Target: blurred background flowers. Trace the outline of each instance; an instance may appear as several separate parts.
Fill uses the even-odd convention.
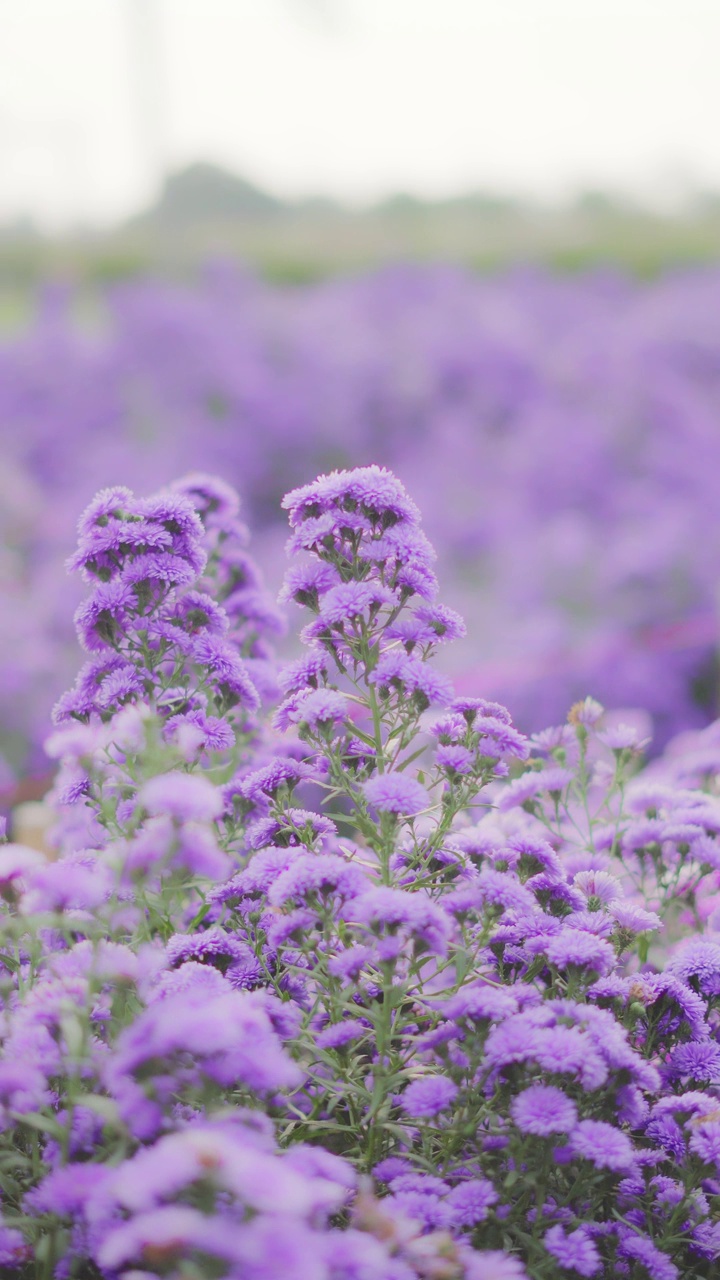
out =
[[[0,790],[6,797],[40,791],[48,768],[42,749],[50,707],[77,664],[72,627],[75,588],[64,575],[78,513],[100,485],[127,484],[148,491],[193,468],[216,472],[240,489],[269,587],[280,586],[284,533],[279,497],[323,469],[376,462],[390,465],[417,498],[440,556],[445,598],[468,618],[469,639],[454,646],[453,673],[460,690],[506,701],[526,731],[563,718],[571,702],[588,694],[642,718],[659,745],[679,729],[705,723],[718,713],[720,381],[720,151],[719,8],[699,0],[141,0],[0,0]]]

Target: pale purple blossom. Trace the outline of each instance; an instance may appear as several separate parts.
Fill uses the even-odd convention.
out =
[[[348,700],[341,694],[333,690],[319,689],[310,691],[293,704],[287,718],[291,724],[305,725],[312,729],[341,722],[347,717],[349,708]]]
[[[668,1255],[657,1247],[649,1238],[628,1230],[623,1234],[618,1251],[621,1258],[633,1262],[638,1262],[654,1280],[676,1280],[679,1275],[678,1268]]]
[[[544,1245],[563,1269],[571,1270],[584,1277],[590,1277],[600,1274],[602,1262],[594,1242],[589,1234],[582,1227],[566,1233],[560,1224],[552,1227],[544,1234]]]
[[[426,789],[410,775],[396,772],[378,774],[363,785],[362,792],[367,803],[378,812],[410,816],[416,815],[429,807],[430,800]]]
[[[451,1106],[458,1094],[457,1085],[449,1079],[441,1076],[428,1076],[411,1081],[401,1096],[400,1103],[405,1112],[415,1118],[431,1118],[446,1110]]]
[[[633,1166],[634,1153],[631,1141],[623,1132],[613,1126],[602,1121],[588,1120],[581,1120],[570,1135],[569,1143],[573,1153],[588,1160],[598,1168],[624,1172]]]
[[[140,803],[153,815],[168,815],[180,822],[189,821],[209,822],[220,816],[223,809],[222,793],[209,780],[199,775],[175,772],[155,776],[141,788],[138,797]]]
[[[560,1089],[551,1085],[536,1084],[517,1094],[510,1105],[510,1113],[521,1132],[543,1137],[559,1133],[570,1133],[577,1120],[577,1109],[573,1101]]]

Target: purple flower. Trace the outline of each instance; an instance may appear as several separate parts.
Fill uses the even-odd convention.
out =
[[[599,1273],[602,1263],[594,1241],[582,1227],[567,1233],[560,1224],[552,1227],[544,1234],[544,1245],[561,1267],[575,1272],[584,1277],[591,1277]]]
[[[638,933],[654,931],[662,927],[662,920],[655,912],[651,912],[633,903],[613,901],[609,908],[610,913],[621,928],[633,933]]]
[[[328,817],[303,809],[290,807],[283,810],[282,815],[260,819],[249,827],[246,834],[246,841],[248,849],[259,849],[272,843],[285,845],[312,844],[336,833],[335,824]],[[262,795],[262,790],[258,787],[257,795]],[[307,776],[312,776],[311,770]]]
[[[464,986],[457,994],[440,1003],[440,1008],[445,1017],[454,1020],[467,1019],[471,1021],[500,1021],[517,1011],[517,1000],[510,990],[490,986],[487,982]]]
[[[237,1225],[216,1217],[210,1217],[191,1207],[167,1205],[135,1217],[111,1230],[98,1249],[97,1256],[100,1267],[115,1271],[122,1267],[127,1272],[132,1263],[154,1265],[154,1259],[161,1258],[165,1267],[173,1261],[177,1262],[197,1252],[213,1258],[232,1259],[238,1255]]]
[[[217,880],[227,877],[231,869],[230,859],[220,848],[212,831],[205,826],[191,820],[180,826],[167,815],[148,819],[131,839],[113,844],[108,851],[109,859],[124,869],[126,878],[143,875],[166,866],[186,870],[192,874]]]
[[[98,700],[101,696],[104,682],[117,671],[134,671],[122,656],[104,652],[85,663],[78,674],[73,689],[61,696],[52,712],[53,723],[60,724],[69,721],[75,722],[74,717],[80,716],[87,717],[96,707]]]
[[[34,1213],[51,1213],[63,1217],[75,1217],[83,1211],[89,1198],[96,1193],[110,1174],[110,1170],[101,1164],[94,1163],[73,1163],[54,1169],[36,1186],[29,1191],[24,1198],[24,1206]]]
[[[720,1122],[708,1119],[697,1122],[693,1125],[689,1143],[690,1149],[696,1153],[706,1164],[714,1165],[716,1170],[720,1171]]]
[[[172,967],[189,960],[198,960],[215,966],[223,971],[234,961],[245,959],[249,951],[248,945],[226,932],[218,926],[214,926],[202,932],[172,935],[166,946],[167,961]]]
[[[303,606],[317,609],[320,598],[332,588],[338,586],[341,580],[336,568],[327,564],[316,562],[289,567],[279,597],[280,602],[292,601]]]
[[[296,760],[289,756],[285,757],[278,756],[262,767],[248,774],[239,781],[238,792],[246,798],[252,800],[262,797],[272,796],[282,787],[287,785],[292,786],[300,780],[314,776],[311,765]]]
[[[373,960],[373,952],[371,947],[356,943],[342,951],[336,952],[328,961],[328,969],[331,974],[346,981],[357,981],[364,967]]]
[[[604,708],[598,701],[589,696],[582,701],[577,703],[572,707],[568,717],[571,723],[583,725],[587,727],[591,727],[598,723],[604,714]]]
[[[323,651],[311,651],[303,657],[284,666],[279,673],[279,682],[281,687],[286,693],[295,692],[300,692],[307,687],[314,688],[318,687],[320,679],[326,675],[328,670],[328,657]]]
[[[529,772],[513,780],[504,787],[498,798],[497,807],[500,812],[508,812],[517,807],[529,806],[537,800],[541,790],[540,774],[534,772]]]
[[[572,1152],[590,1161],[598,1168],[604,1168],[619,1172],[626,1172],[634,1162],[634,1150],[628,1137],[618,1129],[604,1122],[592,1120],[584,1120],[579,1123],[570,1136],[569,1143]]]
[[[651,1017],[663,1034],[673,1036],[681,1026],[688,1031],[688,1038],[704,1038],[707,1030],[705,1018],[706,1008],[705,1001],[681,981],[674,977],[670,971],[662,973],[644,974],[641,980],[645,989],[643,998],[650,1007]]]
[[[388,696],[393,690],[407,695],[420,697],[423,710],[431,704],[448,705],[452,700],[453,692],[451,683],[447,678],[437,674],[425,662],[400,650],[394,650],[383,655],[368,679],[370,683],[378,686],[382,695]]]
[[[86,581],[91,582],[96,578],[107,581],[122,572],[122,564],[130,557],[134,558],[152,551],[165,551],[172,548],[173,541],[169,532],[160,526],[138,517],[123,520],[112,519],[104,526],[99,526],[80,536],[78,549],[66,564],[70,571],[81,570]]]
[[[210,670],[224,699],[226,706],[230,707],[239,704],[251,710],[257,709],[260,704],[260,699],[249,674],[247,666],[240,658],[233,647],[221,638],[202,632],[193,645],[193,655],[196,662]]]
[[[476,761],[476,755],[461,744],[440,744],[435,751],[435,760],[438,767],[451,774],[467,775],[473,771]]]
[[[413,1166],[406,1159],[396,1156],[392,1156],[385,1159],[374,1166],[372,1170],[373,1175],[376,1180],[391,1183],[395,1178],[407,1175],[413,1176]]]
[[[207,999],[226,994],[229,988],[229,982],[219,970],[204,962],[187,960],[176,969],[163,973],[155,982],[147,998],[148,1004],[180,995],[185,996],[188,1000]]]
[[[415,595],[428,602],[434,601],[438,588],[438,582],[434,573],[423,564],[411,562],[400,565],[394,576],[394,586],[399,591],[401,602]]]
[[[445,1204],[451,1207],[454,1224],[468,1227],[485,1220],[490,1209],[498,1201],[498,1194],[491,1182],[481,1178],[475,1178],[457,1185],[446,1197]]]
[[[446,642],[462,638],[467,634],[467,629],[463,618],[455,611],[443,605],[435,605],[431,606],[423,605],[416,610],[415,616],[418,622],[426,625],[437,641]]]
[[[689,1079],[693,1081],[720,1084],[720,1047],[715,1040],[707,1039],[679,1045],[673,1050],[665,1065],[665,1069],[669,1078],[675,1080]]]
[[[350,1019],[345,1021],[334,1023],[326,1027],[315,1036],[315,1044],[322,1049],[333,1049],[343,1047],[368,1034],[368,1028],[356,1020]]]
[[[393,1215],[397,1214],[403,1219],[412,1221],[423,1233],[447,1226],[450,1216],[446,1207],[437,1197],[419,1190],[400,1190],[395,1192],[393,1188],[393,1193],[382,1205]]]
[[[21,1232],[13,1228],[8,1227],[0,1222],[0,1265],[10,1268],[14,1271],[31,1260],[32,1252],[31,1246],[27,1244]]]
[[[710,938],[693,938],[683,944],[681,948],[671,957],[667,966],[667,970],[707,996],[720,995],[720,943]]]
[[[382,775],[378,774],[363,785],[362,792],[367,803],[378,812],[410,816],[418,814],[428,808],[430,804],[428,793],[414,778],[401,773],[391,772]]]
[[[355,924],[364,925],[373,932],[394,934],[401,932],[413,938],[416,945],[435,954],[445,954],[452,929],[452,921],[441,908],[422,892],[408,892],[390,887],[380,886],[351,899],[341,910],[341,916]]]
[[[622,885],[616,877],[603,870],[580,871],[573,878],[573,886],[580,891],[590,903],[597,906],[610,904],[618,900],[622,895]]]
[[[253,898],[266,893],[272,884],[299,853],[296,847],[283,847],[269,846],[258,851],[243,870],[235,874],[227,883],[212,890],[210,897],[213,902],[227,902],[238,901],[246,897]]]
[[[196,591],[188,591],[171,606],[167,616],[174,623],[189,633],[207,632],[218,635],[225,635],[229,626],[229,620],[226,611],[207,593]]]
[[[510,1017],[499,1026],[492,1028],[485,1045],[485,1052],[489,1064],[501,1070],[517,1062],[533,1061],[545,1071],[553,1073],[566,1073],[577,1076],[585,1089],[592,1090],[604,1085],[609,1075],[609,1066],[602,1053],[602,1042],[573,1026],[551,1024],[552,1014],[550,1010],[542,1010],[542,1020],[531,1010]],[[546,1018],[550,1025],[542,1025]]]
[[[555,936],[549,939],[544,949],[549,962],[560,969],[580,968],[605,976],[615,965],[615,952],[609,943],[582,930],[566,927]]]
[[[532,913],[536,908],[536,902],[531,890],[522,885],[514,874],[498,871],[489,866],[483,866],[477,879],[468,886],[469,891],[475,894],[479,904],[485,904],[505,910]]]
[[[135,511],[133,493],[129,488],[122,486],[101,489],[83,511],[78,521],[78,534],[82,537],[93,532],[96,528],[106,526],[111,519],[124,519],[127,513]]]
[[[368,877],[364,870],[341,856],[334,854],[307,854],[296,858],[277,878],[268,891],[268,901],[277,906],[292,901],[300,902],[312,897],[351,899],[368,890]]]
[[[325,624],[332,626],[339,626],[361,616],[368,610],[387,604],[394,604],[394,599],[391,593],[379,583],[367,582],[347,582],[331,588],[322,596],[319,608],[320,617]]]
[[[402,1170],[385,1179],[390,1183],[391,1190],[395,1193],[405,1191],[411,1191],[435,1197],[447,1194],[450,1189],[448,1183],[439,1178],[432,1175],[420,1172],[410,1172],[406,1170]]]
[[[203,986],[195,991],[196,998],[188,999],[188,989],[154,1003],[121,1033],[115,1053],[106,1066],[106,1084],[119,1101],[123,1115],[133,1128],[135,1113],[145,1093],[135,1081],[154,1079],[157,1096],[161,1100],[177,1092],[184,1079],[193,1082],[204,1077],[226,1088],[243,1084],[254,1092],[267,1093],[298,1084],[302,1074],[283,1050],[273,1030],[268,1016],[256,995],[228,990],[226,994],[215,994]],[[161,1112],[154,1112],[154,1124],[159,1123]]]
[[[630,751],[634,753],[640,753],[648,745],[649,739],[642,737],[637,727],[622,723],[602,731],[598,735],[599,740],[613,751]]]
[[[135,1212],[150,1210],[196,1183],[205,1182],[230,1192],[245,1206],[257,1212],[273,1212],[281,1202],[283,1214],[305,1215],[320,1208],[325,1210],[339,1208],[353,1182],[352,1172],[336,1157],[320,1152],[317,1157],[298,1146],[287,1158],[278,1158],[272,1149],[271,1134],[242,1123],[231,1124],[195,1124],[176,1133],[161,1137],[153,1146],[143,1149],[112,1172],[103,1189],[103,1198]]]
[[[474,1251],[465,1260],[465,1274],[466,1280],[528,1280],[528,1275],[519,1259],[502,1251]]]
[[[137,502],[137,512],[141,517],[159,524],[172,535],[174,547],[182,554],[195,543],[201,540],[203,535],[203,527],[192,500],[177,490],[176,491],[164,490]]]
[[[458,1088],[451,1080],[441,1076],[429,1076],[412,1081],[403,1092],[400,1099],[400,1105],[406,1113],[416,1118],[430,1118],[449,1108],[457,1096]]]
[[[69,855],[59,861],[36,867],[27,874],[25,881],[26,888],[22,898],[21,909],[25,917],[37,913],[68,910],[93,910],[110,897],[113,885],[108,869],[91,856],[87,861],[76,855]]]
[[[6,1042],[5,1050],[8,1060],[0,1063],[0,1121],[5,1129],[9,1126],[10,1119],[7,1113],[11,1111],[23,1114],[37,1111],[51,1103],[47,1081],[41,1067],[30,1060],[27,1051],[31,1045],[37,1051],[37,1036],[33,1034],[33,1015],[41,1014],[37,1021],[44,1021],[41,1010],[34,1011],[32,1005],[24,1017],[30,1025],[30,1037],[29,1044],[24,1045],[21,1029],[18,1045],[22,1055],[19,1060],[13,1060],[16,1052],[11,1036]],[[49,1063],[42,1064],[47,1068]],[[68,999],[72,998],[69,991]]]
[[[464,717],[469,725],[473,725],[477,716],[489,716],[501,721],[507,725],[511,724],[511,716],[508,710],[499,703],[479,698],[462,697],[455,699],[452,705],[452,710],[456,711]]]
[[[575,1105],[561,1089],[551,1085],[535,1084],[517,1095],[510,1104],[510,1111],[514,1121],[522,1132],[538,1136],[546,1136],[559,1133],[570,1133],[577,1120],[577,1109]]]
[[[539,790],[543,792],[547,792],[551,795],[560,794],[574,779],[572,771],[564,767],[545,768],[536,776]]]
[[[338,519],[359,510],[374,524],[379,523],[384,529],[400,522],[414,524],[419,523],[419,512],[408,496],[400,482],[386,468],[370,466],[348,471],[336,471],[320,477],[312,483],[293,490],[284,497],[282,504],[288,511],[291,525],[296,526],[322,512],[334,511],[338,513]]]
[[[418,526],[405,523],[388,528],[381,536],[375,536],[364,541],[362,547],[363,558],[372,563],[384,566],[386,579],[393,576],[402,566],[413,566],[426,571],[436,558],[436,553],[423,531]]]
[[[621,1258],[630,1261],[639,1263],[653,1280],[677,1280],[680,1274],[678,1268],[665,1253],[658,1249],[650,1239],[626,1229],[618,1246],[618,1252]]]
[[[135,557],[126,564],[122,572],[121,583],[134,588],[138,604],[148,592],[152,600],[157,601],[165,596],[170,587],[179,588],[189,586],[195,582],[205,563],[204,554],[198,552],[189,559],[176,554],[161,552],[149,552]]]
[[[321,726],[343,721],[348,713],[348,703],[346,698],[338,692],[327,689],[317,689],[309,692],[296,702],[288,715],[289,722],[314,729]]]
[[[150,814],[159,815],[166,814],[179,821],[191,821],[210,822],[221,815],[224,806],[221,792],[202,775],[171,772],[156,776],[142,786],[137,799]]]
[[[529,746],[525,737],[504,721],[495,717],[477,715],[473,722],[473,732],[479,736],[478,750],[480,754],[495,759],[508,757],[523,760],[529,755]]]
[[[236,516],[239,509],[239,497],[233,488],[217,477],[198,472],[193,472],[174,482],[171,489],[189,499],[202,521],[212,523],[216,517]]]
[[[194,759],[199,751],[218,752],[229,751],[235,744],[236,739],[232,726],[223,718],[207,715],[198,709],[183,715],[172,716],[165,722],[164,733],[166,740],[175,742],[184,758],[190,760]]]
[[[101,711],[112,710],[122,705],[128,700],[137,698],[142,691],[142,678],[139,672],[127,663],[109,673],[99,686],[96,699],[96,707]]]
[[[0,846],[0,896],[5,897],[14,893],[17,881],[24,880],[27,875],[35,869],[42,868],[46,863],[46,858],[38,851],[19,844],[7,843]]]
[[[92,596],[77,608],[74,619],[80,641],[88,651],[106,650],[112,647],[120,636],[136,603],[129,585],[120,581],[99,584]]]

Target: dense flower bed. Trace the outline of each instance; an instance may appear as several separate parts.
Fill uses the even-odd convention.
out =
[[[45,710],[72,672],[72,645],[61,565],[70,550],[75,516],[100,486],[123,483],[147,492],[189,469],[217,470],[241,491],[254,529],[263,529],[260,559],[274,581],[281,493],[319,470],[378,462],[392,467],[416,495],[443,560],[447,599],[469,619],[474,644],[458,644],[453,666],[464,690],[482,686],[490,697],[511,701],[523,729],[540,729],[588,690],[611,707],[643,707],[654,716],[657,745],[682,727],[704,724],[717,713],[715,653],[719,540],[716,521],[720,371],[720,276],[710,268],[642,283],[603,273],[563,279],[524,271],[483,279],[449,268],[399,268],[295,290],[267,285],[229,268],[217,268],[192,289],[141,280],[112,289],[93,315],[75,316],[59,292],[49,293],[31,327],[0,345],[0,542],[0,712],[5,734],[0,749],[15,770],[41,769]]]
[[[304,608],[303,656],[277,670],[271,646],[281,621],[259,587],[232,489],[199,474],[144,499],[121,487],[100,492],[82,516],[74,565],[91,589],[75,617],[88,662],[57,706],[48,752],[61,763],[54,791],[56,862],[18,844],[0,844],[0,888],[4,899],[0,1084],[1,1267],[28,1277],[202,1280],[551,1280],[591,1276],[689,1280],[716,1275],[720,1250],[720,798],[720,726],[688,734],[642,771],[637,730],[609,722],[591,697],[575,704],[566,723],[525,738],[499,703],[457,694],[433,663],[439,647],[464,635],[461,617],[438,602],[432,552],[413,502],[391,473],[372,467],[323,476],[285,498],[292,530],[284,599]]]

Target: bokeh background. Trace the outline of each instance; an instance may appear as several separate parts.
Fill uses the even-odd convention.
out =
[[[720,6],[700,0],[0,0],[0,802],[42,792],[48,769],[42,749],[51,707],[80,662],[71,622],[80,587],[64,574],[78,514],[99,486],[122,483],[146,492],[193,468],[216,472],[238,487],[269,586],[280,585],[285,532],[278,502],[286,489],[332,467],[378,462],[393,467],[419,503],[438,553],[443,598],[466,615],[470,635],[447,658],[460,689],[506,700],[522,729],[562,720],[573,700],[589,694],[651,727],[657,744],[718,714],[720,595]]]

